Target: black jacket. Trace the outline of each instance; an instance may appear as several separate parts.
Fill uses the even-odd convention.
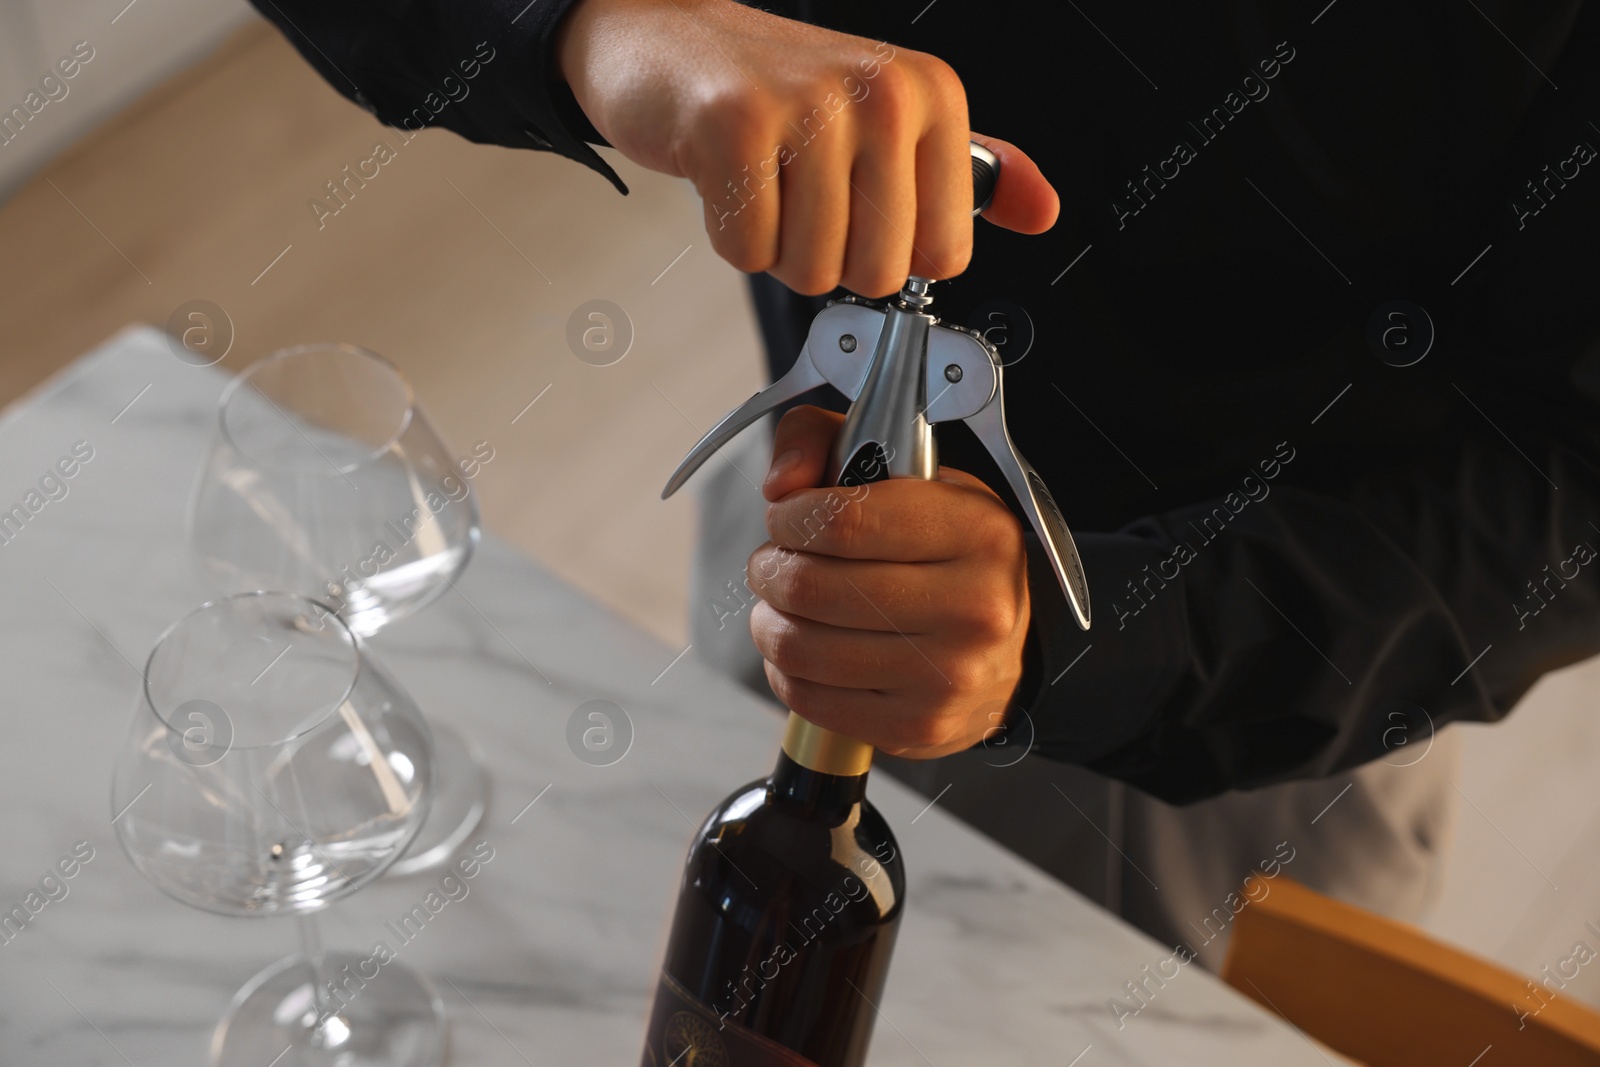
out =
[[[975,129],[1022,144],[1062,192],[1063,220],[1047,235],[1025,238],[980,223],[972,269],[938,289],[942,315],[988,328],[1005,353],[1010,426],[1076,530],[1092,588],[1096,627],[1079,635],[1046,568],[1033,567],[1034,629],[1019,702],[1031,715],[1043,755],[1084,764],[1174,802],[1356,766],[1453,721],[1501,718],[1542,673],[1600,651],[1600,91],[1600,11],[1579,1],[1390,4],[1376,0],[1156,5],[896,0],[790,0],[779,12],[944,57],[964,79]],[[332,85],[394,126],[442,125],[476,141],[556,150],[623,184],[590,146],[600,139],[553,73],[549,39],[570,0],[254,0]],[[761,278],[754,285],[775,374],[792,362],[816,303]],[[942,460],[1004,486],[963,427],[941,429]],[[1031,319],[1035,339],[1023,353],[1017,306]]]

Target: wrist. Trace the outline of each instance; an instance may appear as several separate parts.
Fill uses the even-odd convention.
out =
[[[555,28],[552,40],[554,72],[567,84],[581,108],[600,131],[605,133],[606,101],[615,97],[624,106],[641,93],[671,92],[670,77],[661,80],[683,64],[674,43],[686,33],[698,43],[706,39],[707,27],[715,34],[718,21],[717,9],[733,9],[742,13],[748,10],[734,0],[577,0],[568,7]],[[693,30],[685,30],[685,18]]]
[[[570,5],[555,28],[552,43],[554,74],[564,83],[581,112],[607,143],[616,143],[609,133],[604,103],[608,96],[615,96],[620,85],[625,84],[629,71],[637,62],[637,56],[631,55],[630,38],[638,36],[641,19],[660,18],[656,9],[675,0],[578,0]],[[609,67],[611,92],[605,87]]]
[[[569,6],[556,27],[552,41],[555,72],[576,94],[586,83],[586,73],[597,25],[604,17],[607,8],[613,0],[578,0]]]
[[[569,6],[556,27],[553,42],[557,73],[580,95],[591,86],[602,69],[601,59],[604,53],[626,45],[626,38],[669,15],[694,17],[694,9],[704,6],[707,0],[579,0]]]

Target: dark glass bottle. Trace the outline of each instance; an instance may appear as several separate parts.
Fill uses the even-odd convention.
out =
[[[643,1067],[861,1067],[865,1058],[903,906],[904,876],[898,848],[885,821],[864,797],[872,747],[817,727],[792,713],[773,775],[736,791],[711,813],[689,852],[643,1054]]]

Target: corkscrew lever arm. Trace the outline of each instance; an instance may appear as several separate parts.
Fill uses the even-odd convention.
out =
[[[923,408],[924,418],[933,425],[963,420],[990,454],[1040,542],[1064,596],[1081,630],[1089,629],[1091,616],[1089,594],[1083,566],[1069,529],[1044,482],[1011,440],[1005,416],[1004,366],[995,347],[974,330],[934,323],[927,332],[923,382],[939,387]]]
[[[814,388],[828,383],[806,352],[802,350],[792,369],[781,378],[758,392],[726,416],[693,447],[673,473],[662,492],[662,500],[670,497],[720,448],[745,428],[772,410]]]
[[[1081,630],[1089,630],[1091,623],[1090,598],[1083,565],[1068,527],[1048,489],[1033,467],[1016,448],[1010,437],[1005,420],[1002,374],[997,372],[995,394],[987,404],[964,420],[995,461],[1039,539]]]

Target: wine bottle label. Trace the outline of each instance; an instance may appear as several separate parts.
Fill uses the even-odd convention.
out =
[[[663,971],[646,1037],[642,1067],[818,1067],[813,1061],[726,1018],[721,1018],[697,1000],[678,982]]]

